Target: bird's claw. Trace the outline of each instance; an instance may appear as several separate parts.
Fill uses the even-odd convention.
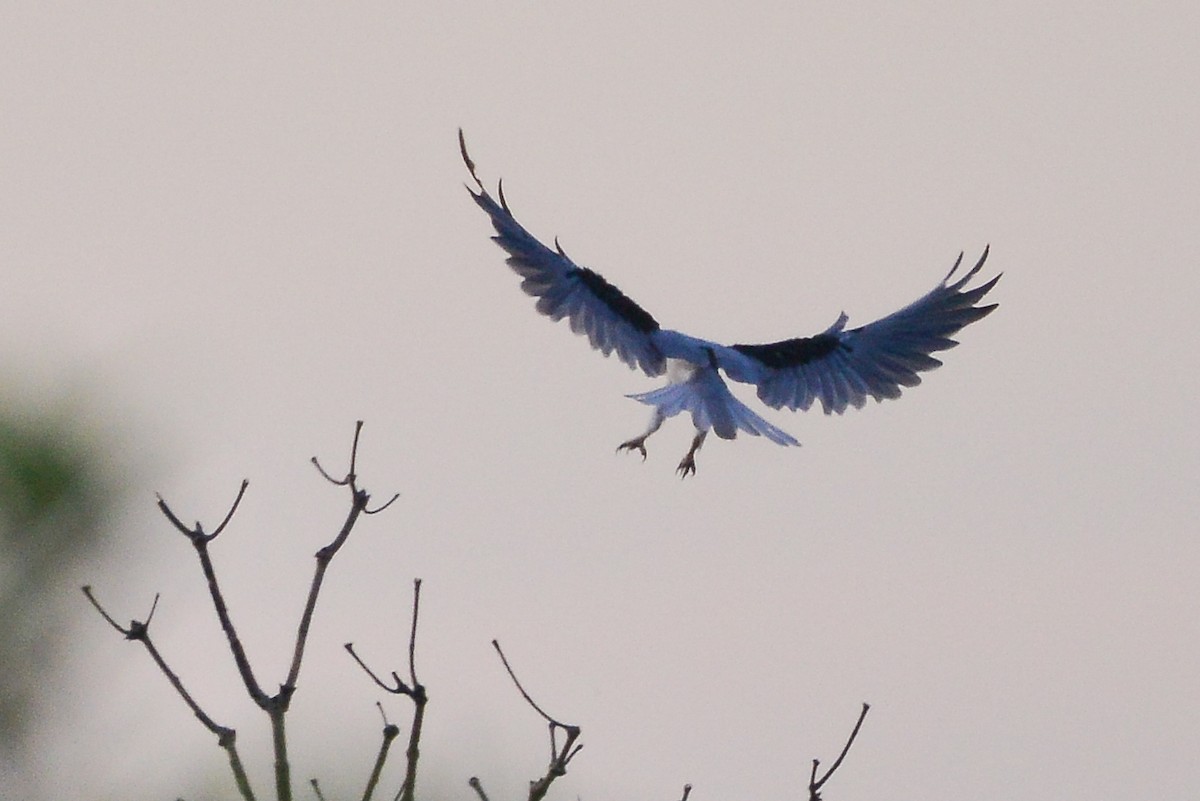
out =
[[[644,443],[644,438],[638,438],[621,443],[616,450],[618,453],[623,450],[633,451],[635,450],[640,453],[644,462],[647,457],[647,452]]]
[[[681,480],[696,473],[696,465],[693,457],[690,453],[682,460],[677,468],[677,473],[679,473]]]

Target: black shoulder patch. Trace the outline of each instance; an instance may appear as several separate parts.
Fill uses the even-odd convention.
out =
[[[760,362],[769,368],[781,369],[799,366],[824,357],[839,347],[839,338],[830,334],[821,334],[813,337],[791,339],[768,344],[748,345],[737,344],[732,346],[737,351]]]
[[[576,267],[571,273],[612,311],[642,333],[649,334],[659,329],[660,325],[652,316],[626,295],[596,272],[584,267]]]

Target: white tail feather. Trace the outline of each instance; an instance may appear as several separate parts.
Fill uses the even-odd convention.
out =
[[[668,418],[685,411],[689,412],[697,429],[703,431],[713,429],[721,438],[734,439],[739,429],[753,436],[763,436],[780,445],[800,445],[795,438],[762,418],[735,397],[715,370],[707,368],[699,368],[685,381],[668,385],[648,392],[628,395],[627,397],[655,407],[662,416]]]

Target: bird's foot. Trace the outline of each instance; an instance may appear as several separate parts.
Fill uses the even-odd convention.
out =
[[[679,464],[677,471],[680,474],[681,480],[685,478],[689,475],[694,475],[696,471],[695,455],[702,446],[708,434],[708,430],[699,430],[694,438],[690,448]]]
[[[693,452],[689,452],[680,463],[677,468],[677,473],[679,473],[681,480],[690,475],[694,475],[696,471],[696,465]]]
[[[623,450],[632,451],[636,450],[640,453],[644,462],[647,457],[647,452],[644,444],[645,436],[632,439],[622,443],[615,449],[618,453]]]

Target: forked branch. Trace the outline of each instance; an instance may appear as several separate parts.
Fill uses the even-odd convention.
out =
[[[414,714],[406,754],[406,769],[404,781],[395,797],[396,801],[413,801],[420,752],[419,747],[425,709],[428,699],[425,687],[418,681],[415,663],[416,639],[419,616],[421,579],[417,578],[414,583],[412,614],[408,645],[409,683],[403,681],[395,670],[390,673],[392,684],[385,682],[358,656],[352,643],[346,643],[344,647],[355,661],[380,688],[389,693],[408,696],[414,703]],[[375,768],[375,778],[382,767],[389,743],[385,724],[385,741]],[[368,783],[368,795],[364,796],[364,801],[368,801],[373,785]]]
[[[209,544],[227,528],[244,498],[249,482],[243,481],[233,502],[221,521],[210,534],[199,521],[189,528],[159,495],[156,504],[172,526],[189,539],[197,553],[222,630],[226,637],[240,676],[251,699],[270,716],[274,752],[276,794],[279,801],[290,801],[292,794],[284,721],[297,681],[320,589],[329,563],[346,541],[360,515],[380,512],[398,498],[398,494],[382,506],[374,509],[369,507],[370,495],[357,484],[357,451],[363,422],[357,421],[350,459],[350,468],[345,478],[334,480],[313,457],[312,461],[323,476],[336,485],[348,487],[351,492],[351,505],[344,522],[333,540],[316,553],[316,567],[298,629],[289,670],[277,693],[272,696],[265,692],[255,676],[228,610],[209,551]],[[147,632],[153,608],[145,623],[134,620],[127,629],[119,625],[97,602],[89,587],[84,587],[84,594],[107,622],[128,639],[141,640],[161,670],[200,721],[218,736],[220,744],[228,753],[239,789],[244,799],[254,799],[234,745],[235,732],[214,722],[197,704],[158,652]]]
[[[809,801],[821,801],[820,790],[842,763],[857,736],[869,709],[869,704],[864,702],[858,719],[841,752],[830,768],[818,779],[817,774],[820,760],[814,758],[812,762],[812,768],[809,785]]]
[[[299,674],[312,619],[325,573],[330,562],[344,544],[361,514],[374,514],[384,510],[399,497],[398,493],[382,506],[376,509],[368,509],[370,495],[357,484],[357,453],[363,421],[356,423],[350,458],[349,470],[343,479],[334,479],[320,464],[316,456],[312,457],[311,461],[322,476],[335,485],[349,488],[351,495],[351,505],[343,524],[334,539],[315,553],[316,565],[307,600],[298,628],[291,665],[283,688],[294,688]]]
[[[549,725],[549,729],[551,745],[550,758],[546,774],[540,778],[530,782],[529,801],[539,801],[544,798],[554,780],[566,774],[569,762],[582,749],[582,743],[576,743],[581,733],[580,727],[560,722],[545,712],[532,698],[522,685],[510,665],[497,640],[493,640],[492,644],[514,684],[525,700]],[[472,785],[481,796],[485,798],[478,780],[474,780]],[[560,728],[565,735],[563,743],[559,745],[557,735]]]
[[[141,642],[155,663],[198,720],[217,737],[219,746],[226,751],[235,780],[242,798],[246,801],[254,801],[254,795],[236,747],[236,730],[217,723],[200,706],[186,689],[178,675],[169,665],[158,650],[150,636],[149,627],[159,599],[157,593],[145,621],[132,620],[128,627],[122,627],[103,607],[95,597],[90,586],[83,586],[82,591],[94,608],[111,626],[128,640]]]
[[[219,584],[209,551],[208,544],[225,530],[241,502],[248,486],[248,481],[243,480],[233,503],[222,521],[211,534],[205,532],[199,520],[192,529],[185,526],[159,494],[157,502],[159,509],[172,525],[189,539],[197,553],[220,625],[226,637],[237,668],[249,695],[260,708],[267,709],[270,699],[257,680],[233,623]]]

